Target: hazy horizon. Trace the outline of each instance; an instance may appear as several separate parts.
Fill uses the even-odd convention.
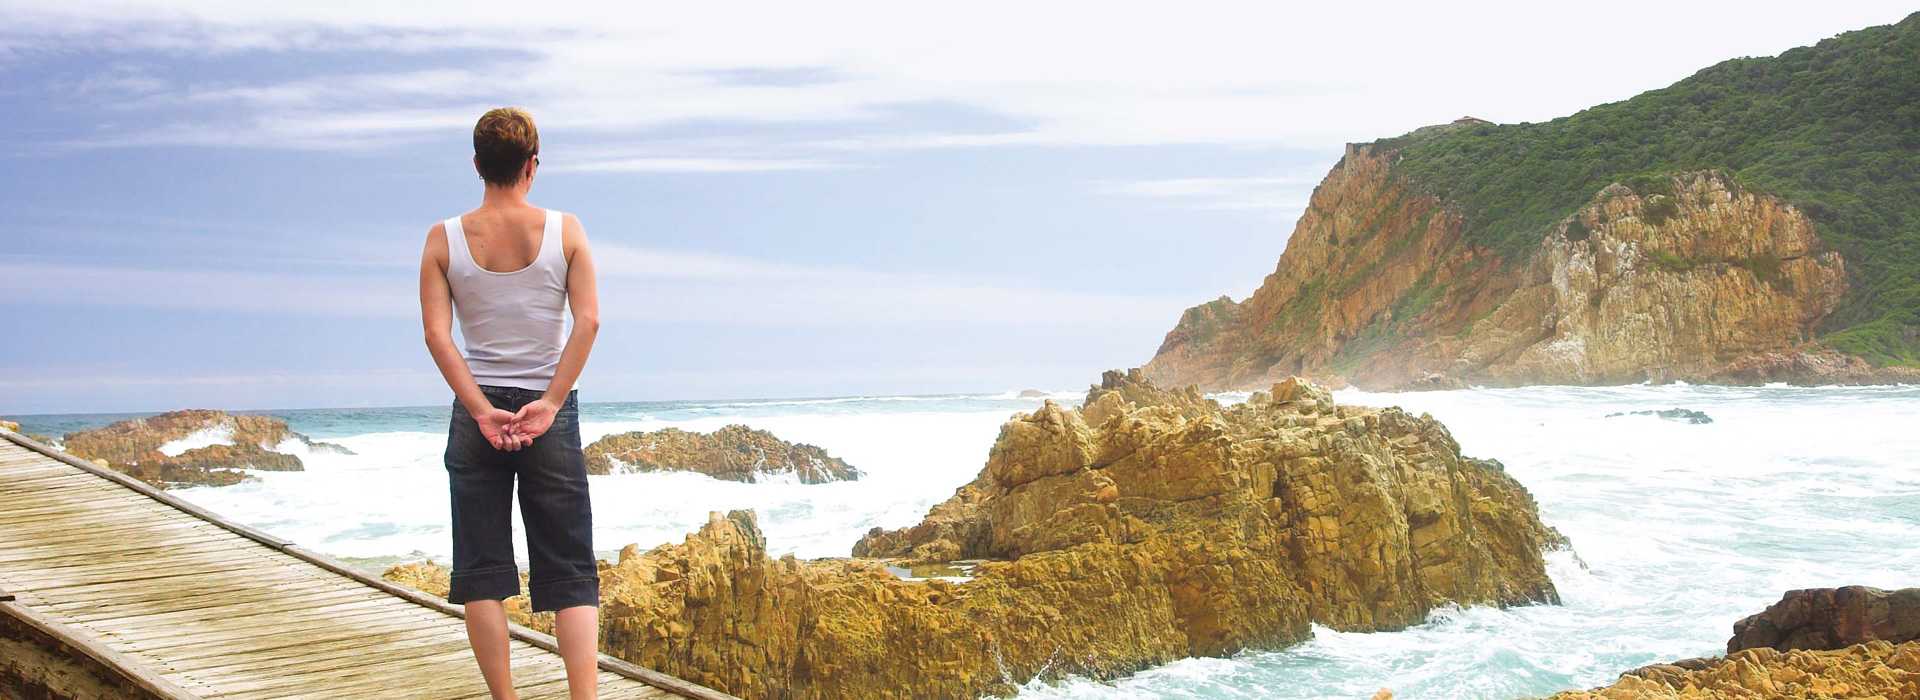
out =
[[[1723,59],[1780,52],[1850,30],[1897,21],[1912,10],[1894,3],[1724,8],[1644,3],[1600,14],[1536,6],[1299,9],[1203,3],[1171,17],[1092,4],[971,6],[964,16],[908,7],[752,7],[753,23],[724,6],[526,17],[523,4],[293,7],[186,3],[66,3],[55,8],[2,1],[11,23],[0,29],[0,103],[8,116],[0,142],[0,307],[12,323],[0,353],[0,415],[151,412],[186,407],[256,410],[436,405],[449,395],[421,345],[414,279],[426,227],[479,202],[468,140],[473,119],[488,105],[523,104],[541,124],[543,166],[531,199],[582,217],[600,262],[604,327],[580,389],[584,402],[806,398],[1074,389],[1147,360],[1184,309],[1224,294],[1243,299],[1272,268],[1313,187],[1349,142],[1366,141],[1469,115],[1503,123],[1547,120],[1670,84]]]

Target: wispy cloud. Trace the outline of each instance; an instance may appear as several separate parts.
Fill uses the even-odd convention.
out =
[[[1214,210],[1254,210],[1281,213],[1296,213],[1303,210],[1318,178],[1298,175],[1286,176],[1222,177],[1195,177],[1096,182],[1093,187],[1098,191],[1112,195],[1163,200],[1183,207]]]
[[[502,101],[529,105],[555,126],[614,135],[691,122],[794,124],[885,122],[927,137],[864,141],[867,146],[1238,144],[1323,148],[1472,114],[1500,121],[1546,118],[1662,85],[1706,64],[1736,55],[1772,53],[1864,24],[1897,20],[1909,9],[1897,2],[1781,7],[1729,15],[1713,7],[1655,2],[1572,20],[1592,35],[1632,34],[1654,50],[1620,53],[1569,51],[1533,5],[1405,5],[1388,11],[1356,4],[1189,3],[1176,12],[1139,12],[1103,3],[983,3],[929,20],[926,7],[909,4],[695,4],[528,9],[523,3],[72,2],[8,4],[0,51],[17,57],[80,50],[134,56],[148,52],[242,62],[253,52],[361,52],[369,58],[314,75],[241,78],[211,87],[161,76],[121,82],[149,98],[227,102],[229,111],[96,135],[88,142],[314,147],[307,130],[337,142],[375,146],[468,121],[475,103]],[[1024,126],[987,134],[929,126],[889,110],[907,103],[949,103]],[[465,49],[434,67],[378,70],[380,54],[428,56]]]
[[[1199,291],[1158,295],[1062,290],[946,276],[902,274],[856,268],[795,264],[726,255],[596,244],[603,314],[612,319],[677,323],[721,323],[744,326],[808,326],[851,327],[945,323],[1016,325],[1072,323],[1084,327],[1156,328],[1203,294]],[[12,303],[57,306],[96,306],[368,318],[417,317],[417,286],[411,269],[354,271],[282,270],[272,272],[216,267],[149,267],[0,259],[0,297]]]
[[[810,159],[700,157],[635,157],[630,158],[595,159],[559,164],[546,169],[551,172],[598,172],[605,173],[628,172],[657,173],[731,173],[842,169],[854,166],[840,162]]]

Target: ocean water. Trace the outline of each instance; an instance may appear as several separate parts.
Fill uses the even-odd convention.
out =
[[[1341,402],[1399,406],[1442,419],[1470,456],[1498,458],[1537,497],[1544,520],[1572,538],[1574,552],[1553,554],[1548,563],[1564,605],[1443,610],[1409,631],[1364,634],[1317,629],[1313,641],[1285,650],[1181,661],[1119,680],[1029,684],[1024,698],[1365,698],[1384,686],[1401,698],[1516,698],[1605,684],[1625,669],[1665,660],[1719,653],[1734,621],[1771,603],[1787,589],[1852,584],[1900,587],[1920,584],[1920,387],[1746,388],[1670,385],[1599,388],[1546,387],[1397,394],[1338,391]],[[867,528],[908,526],[978,472],[1002,421],[1041,402],[1005,394],[754,401],[582,404],[583,438],[673,426],[698,431],[741,422],[791,440],[820,445],[868,474],[859,482],[735,484],[687,473],[592,476],[597,547],[607,554],[630,542],[646,547],[680,540],[715,510],[754,508],[774,555],[843,556]],[[305,472],[256,472],[257,482],[177,492],[205,507],[337,556],[374,562],[426,557],[446,562],[449,548],[442,449],[451,406],[420,408],[274,411],[299,432],[351,448],[355,455],[304,454]],[[57,435],[124,416],[23,416],[24,430]],[[1701,426],[1650,416],[1607,414],[1670,408],[1703,410],[1714,422]],[[1077,404],[1079,392],[1062,392],[1054,400]]]

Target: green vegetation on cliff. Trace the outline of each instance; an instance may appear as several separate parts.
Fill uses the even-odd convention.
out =
[[[1852,275],[1850,294],[1824,327],[1826,343],[1881,364],[1920,364],[1920,12],[1897,24],[1863,29],[1773,57],[1729,60],[1667,87],[1540,124],[1465,124],[1378,141],[1378,146],[1402,149],[1397,170],[1428,190],[1463,207],[1467,239],[1493,249],[1510,261],[1524,257],[1549,229],[1610,183],[1622,182],[1641,190],[1664,173],[1718,168],[1731,172],[1742,186],[1780,196],[1810,214],[1825,241],[1845,256]]]

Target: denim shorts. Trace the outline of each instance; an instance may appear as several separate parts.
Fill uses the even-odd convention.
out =
[[[502,599],[520,594],[520,580],[512,540],[512,506],[517,478],[521,518],[525,527],[530,568],[529,587],[533,611],[548,611],[599,603],[598,577],[593,549],[589,491],[578,421],[577,392],[570,392],[547,432],[516,452],[496,450],[482,435],[473,417],[457,400],[453,406],[445,457],[451,491],[453,566],[448,601],[459,605],[474,600]],[[494,407],[512,412],[541,397],[542,391],[484,385],[480,388]]]

